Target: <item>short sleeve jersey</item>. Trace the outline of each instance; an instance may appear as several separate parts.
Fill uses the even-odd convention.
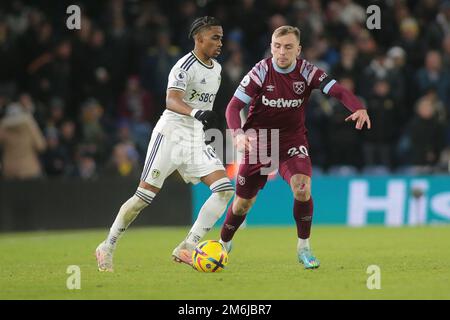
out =
[[[201,110],[212,110],[214,101],[221,82],[221,65],[213,59],[211,66],[204,64],[192,51],[179,60],[173,67],[169,73],[167,86],[168,90],[179,90],[185,92],[183,100],[189,107]],[[204,133],[201,126],[198,121],[192,117],[176,113],[166,109],[163,113],[155,128],[156,131],[164,133],[167,130],[178,130],[184,139],[191,139],[191,141],[203,141],[203,137]]]

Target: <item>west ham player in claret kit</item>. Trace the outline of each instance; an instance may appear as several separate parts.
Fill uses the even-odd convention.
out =
[[[262,141],[260,132],[264,129],[279,130],[279,148],[271,157],[278,157],[278,172],[290,186],[294,197],[293,215],[296,222],[298,239],[297,250],[298,261],[307,269],[319,268],[320,262],[313,254],[309,241],[313,214],[313,200],[311,196],[311,185],[312,167],[308,149],[307,131],[305,125],[305,113],[311,91],[317,89],[343,103],[352,113],[344,121],[356,121],[356,129],[361,130],[365,123],[370,130],[370,120],[365,108],[355,95],[346,89],[330,76],[313,64],[299,57],[301,50],[299,29],[291,26],[282,26],[275,30],[272,36],[271,49],[272,56],[257,63],[243,79],[227,107],[226,116],[228,127],[233,130],[233,134],[238,150],[245,151],[243,160],[239,167],[236,188],[236,196],[229,208],[221,232],[221,242],[229,253],[232,238],[256,200],[257,195],[267,182],[268,174],[262,174],[262,170],[269,165],[264,163],[257,157],[256,163],[252,163],[252,154],[261,150],[261,144],[264,143],[265,155],[269,153],[274,142],[269,139]],[[248,117],[242,128],[239,113],[248,104],[250,105]],[[258,132],[253,139],[247,132]]]

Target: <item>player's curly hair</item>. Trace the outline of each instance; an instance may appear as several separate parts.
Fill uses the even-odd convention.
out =
[[[191,24],[190,30],[188,36],[188,38],[192,38],[199,32],[203,29],[206,28],[213,26],[221,26],[221,24],[219,20],[214,17],[210,16],[206,16],[198,18]]]

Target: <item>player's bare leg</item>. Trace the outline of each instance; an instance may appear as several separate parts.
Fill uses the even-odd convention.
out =
[[[232,245],[231,241],[235,233],[244,221],[248,212],[249,212],[256,200],[256,196],[250,199],[246,199],[236,196],[234,200],[232,205],[229,207],[225,221],[222,227],[221,233],[221,237],[220,241],[227,251],[227,252],[231,252]]]
[[[309,241],[313,212],[313,203],[311,195],[311,177],[301,174],[296,174],[291,177],[290,184],[295,199],[294,202],[294,216],[297,226],[298,240],[297,251],[299,262],[303,264],[306,269],[314,269],[319,267],[320,263],[312,253]]]
[[[99,244],[95,252],[99,271],[113,272],[113,254],[119,239],[128,227],[135,219],[140,212],[151,203],[160,189],[145,182],[141,181],[135,194],[122,205],[116,218],[105,241]]]
[[[203,205],[199,212],[198,216],[187,236],[174,250],[172,254],[173,258],[176,262],[181,262],[192,265],[192,252],[197,244],[214,225],[222,215],[234,194],[234,188],[227,176],[225,170],[219,170],[213,172],[210,174],[201,178],[201,181],[207,185],[211,190],[212,194]]]

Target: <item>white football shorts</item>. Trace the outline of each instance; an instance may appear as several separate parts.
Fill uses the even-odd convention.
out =
[[[154,130],[151,137],[147,151],[145,163],[141,177],[141,181],[144,181],[158,188],[161,188],[166,178],[172,174],[177,169],[185,182],[196,184],[200,182],[200,178],[206,176],[212,172],[225,169],[219,158],[217,156],[212,146],[202,143],[195,146],[174,142],[167,136]]]

